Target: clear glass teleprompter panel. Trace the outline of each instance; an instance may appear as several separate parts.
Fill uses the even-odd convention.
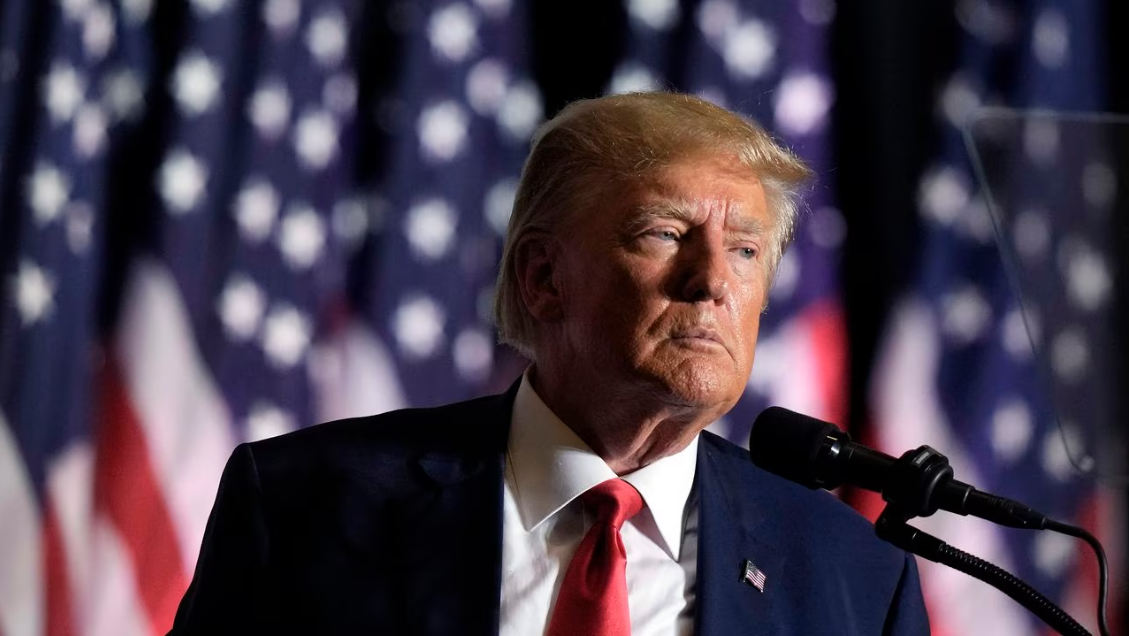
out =
[[[965,139],[995,226],[996,234],[1013,290],[1018,295],[1048,403],[1060,428],[1058,438],[1073,469],[1091,474],[1107,484],[1125,487],[1129,482],[1126,424],[1129,400],[1129,339],[1127,269],[1129,262],[1129,223],[1125,209],[1129,194],[1126,178],[1126,160],[1129,156],[1129,117],[988,108],[974,114],[965,129]]]

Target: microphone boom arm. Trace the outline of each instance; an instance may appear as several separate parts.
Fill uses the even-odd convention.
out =
[[[1044,595],[1007,571],[987,561],[962,551],[919,529],[906,523],[896,504],[889,504],[875,523],[876,534],[882,539],[906,551],[965,573],[996,588],[1032,612],[1053,629],[1066,636],[1091,636],[1090,632]]]

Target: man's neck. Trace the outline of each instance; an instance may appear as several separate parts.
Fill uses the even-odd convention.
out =
[[[686,448],[698,433],[722,414],[722,409],[708,409],[664,403],[661,396],[646,392],[632,393],[626,391],[555,380],[547,373],[535,366],[531,371],[530,380],[537,394],[547,406],[619,475],[624,475]]]

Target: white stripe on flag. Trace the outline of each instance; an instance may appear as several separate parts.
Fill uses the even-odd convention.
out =
[[[24,464],[6,419],[0,412],[0,521],[0,608],[0,631],[6,636],[39,636],[44,630],[44,586],[42,532],[42,520]]]
[[[353,320],[347,326],[313,349],[310,358],[311,379],[316,400],[318,422],[382,413],[407,406],[392,357],[381,341],[359,321]]]
[[[48,476],[49,503],[52,507],[58,524],[65,554],[68,579],[70,583],[71,612],[76,626],[85,625],[83,613],[88,605],[87,598],[91,590],[101,585],[102,581],[92,578],[99,573],[90,568],[90,540],[93,523],[93,452],[89,444],[82,442],[73,445],[55,458],[49,467]]]
[[[175,281],[162,265],[149,259],[136,262],[125,297],[124,309],[118,332],[118,353],[124,381],[145,435],[153,468],[167,502],[176,530],[185,572],[190,574],[194,569],[200,545],[223,468],[235,444],[229,410],[202,361]]]
[[[142,605],[130,556],[120,536],[106,517],[98,516],[91,529],[91,572],[96,574],[97,580],[92,580],[88,588],[88,604],[80,613],[84,618],[83,624],[79,626],[85,636],[151,636],[150,622]]]
[[[936,392],[937,369],[940,358],[939,330],[924,302],[909,299],[893,313],[892,328],[877,361],[871,403],[875,406],[876,445],[894,456],[926,443],[946,455],[961,481],[974,484],[981,483],[963,445],[951,434]],[[947,634],[1022,634],[1026,629],[1025,610],[1011,599],[973,578],[944,566],[919,559],[923,590],[931,609],[931,620]],[[1011,568],[997,527],[985,521],[943,513],[915,520],[913,524],[947,542],[1007,569]]]
[[[771,334],[758,340],[753,370],[749,380],[749,386],[768,398],[769,403],[823,419],[838,419],[842,414],[836,413],[829,403],[827,387],[822,386],[821,380],[820,356],[824,354],[818,350],[815,336],[812,332],[813,319],[805,310],[783,324]]]

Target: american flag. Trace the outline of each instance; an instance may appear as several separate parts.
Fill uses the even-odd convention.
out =
[[[758,568],[752,561],[746,560],[744,569],[743,580],[757,589],[758,591],[763,592],[767,578],[763,571]]]
[[[631,0],[626,3],[630,21],[625,58],[616,68],[609,89],[614,92],[672,87],[694,93],[758,121],[809,163],[818,175],[800,216],[796,241],[783,258],[761,326],[753,372],[743,398],[729,414],[710,429],[746,447],[755,415],[767,405],[776,404],[839,423],[846,417],[846,338],[837,277],[845,225],[835,204],[830,170],[831,118],[834,89],[829,73],[829,34],[835,11],[832,1],[784,3],[749,0],[704,0],[680,3],[673,0]]]
[[[1060,411],[1062,431],[1055,416],[1052,384],[1102,395],[1102,364],[1109,365],[1110,332],[1095,317],[1112,303],[1110,257],[1098,224],[1085,222],[1110,217],[1114,171],[1102,134],[1042,113],[982,115],[984,106],[1081,112],[1102,110],[1101,16],[1093,4],[1059,0],[958,2],[956,16],[960,25],[961,57],[939,93],[935,112],[940,133],[938,153],[920,181],[919,206],[924,235],[916,283],[894,313],[872,387],[879,445],[894,455],[927,442],[951,458],[958,479],[1026,503],[1060,521],[1086,527],[1105,541],[1114,566],[1112,597],[1116,601],[1123,529],[1118,499],[1088,472],[1097,467],[1084,455],[1098,444],[1096,412]],[[942,513],[919,524],[938,537],[1008,569],[1040,590],[1096,632],[1097,566],[1083,543],[1056,533],[1007,530],[983,522]],[[922,565],[923,586],[936,634],[1038,634],[1047,629],[1022,607],[974,579],[932,563]],[[1041,287],[1022,301],[1015,294],[995,240],[990,203],[999,217],[1004,253],[1015,256],[1015,271],[1033,273]],[[979,180],[968,150],[982,160],[984,183]],[[972,144],[967,148],[961,132],[972,121]]]
[[[0,630],[4,635],[73,633],[79,624],[70,609],[109,592],[108,588],[77,590],[73,584],[95,574],[110,583],[117,571],[102,568],[115,546],[108,546],[107,522],[115,503],[104,489],[114,477],[94,468],[105,447],[98,447],[92,414],[94,366],[100,354],[96,348],[105,257],[109,174],[122,133],[137,121],[150,68],[143,8],[132,2],[117,8],[104,2],[40,5],[5,3],[0,39],[0,265],[0,520]],[[114,448],[112,452],[126,454],[130,449]]]
[[[165,633],[192,573],[221,470],[234,445],[329,419],[482,394],[517,376],[521,363],[496,350],[489,312],[493,275],[522,157],[542,113],[540,95],[526,73],[524,6],[516,0],[363,3],[352,0],[156,3],[146,0],[4,3],[0,47],[0,287],[0,635]]]

